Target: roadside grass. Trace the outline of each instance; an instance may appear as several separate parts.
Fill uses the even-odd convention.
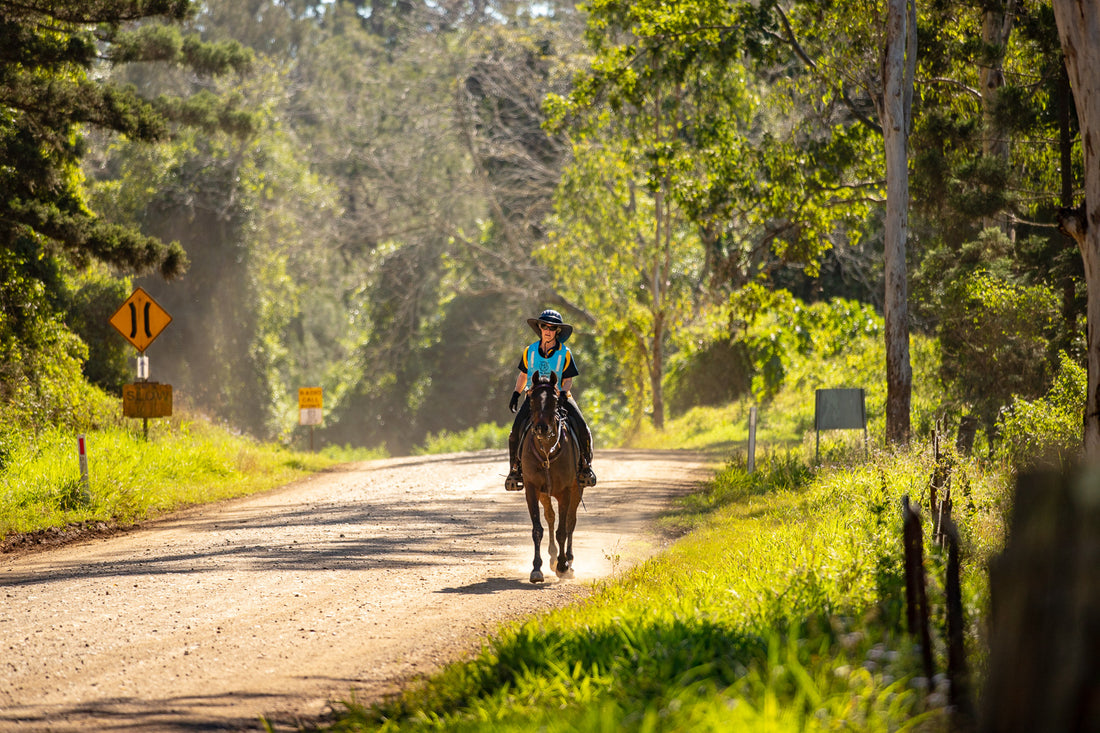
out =
[[[151,423],[149,441],[144,440],[140,431],[126,425],[108,426],[85,433],[89,482],[86,490],[81,478],[75,432],[54,427],[38,431],[8,431],[0,474],[0,537],[90,522],[131,523],[192,504],[216,501],[270,489],[337,464],[343,456],[298,452],[268,444],[262,444],[200,420],[174,419]]]
[[[371,707],[348,702],[333,731],[623,731],[725,731],[741,726],[755,730],[950,730],[944,679],[924,680],[916,644],[904,630],[905,609],[900,504],[903,494],[918,502],[926,490],[932,462],[926,452],[877,453],[859,464],[811,467],[797,450],[767,455],[750,475],[741,461],[731,462],[700,494],[686,498],[670,520],[690,531],[664,553],[596,586],[584,603],[501,629],[472,660],[452,664],[391,700]],[[956,469],[957,480],[966,487],[956,516],[964,536],[963,599],[971,629],[979,629],[987,598],[985,567],[1003,536],[1005,477],[964,460]],[[932,606],[942,609],[942,557],[927,546]],[[942,639],[935,646],[937,670],[946,669]],[[967,644],[980,662],[980,643],[973,630]]]

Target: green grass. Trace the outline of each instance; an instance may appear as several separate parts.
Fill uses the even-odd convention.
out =
[[[904,589],[899,505],[903,494],[918,502],[930,471],[929,457],[917,451],[877,455],[860,465],[810,468],[796,452],[767,455],[752,475],[734,461],[702,492],[686,499],[672,520],[692,530],[663,554],[597,586],[584,603],[502,629],[472,661],[453,664],[393,700],[373,707],[350,704],[333,731],[452,731],[713,731],[737,729],[784,731],[827,730],[948,730],[944,691],[923,680],[916,646],[903,629]],[[1003,478],[964,461],[955,474],[968,488],[958,516],[967,530],[964,592],[973,625],[985,604],[985,563],[998,544],[984,540],[1001,533]],[[940,558],[930,549],[930,576],[940,565]],[[945,668],[942,643],[936,645],[938,670]]]
[[[36,432],[7,430],[0,477],[0,537],[91,521],[130,523],[191,504],[216,501],[274,488],[337,463],[338,459],[324,455],[297,452],[256,442],[201,421],[165,420],[151,422],[149,441],[144,440],[140,430],[125,424],[86,432],[88,487],[81,480],[75,432],[54,428]]]

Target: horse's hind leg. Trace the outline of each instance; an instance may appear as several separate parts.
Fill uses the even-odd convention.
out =
[[[540,547],[543,535],[543,529],[539,515],[539,504],[538,489],[526,486],[526,498],[532,525],[532,536],[534,547],[533,569],[530,575],[530,582],[535,583],[543,582],[544,578],[541,568],[542,564],[540,553]]]
[[[551,497],[548,493],[540,492],[539,498],[542,505],[547,523],[548,541],[548,557],[552,560],[558,553],[558,547],[555,530],[557,523],[557,519],[552,502]]]

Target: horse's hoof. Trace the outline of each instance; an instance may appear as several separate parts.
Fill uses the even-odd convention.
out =
[[[540,583],[544,581],[544,577],[542,572],[537,570],[533,570],[530,576],[530,583]]]
[[[564,570],[557,570],[556,573],[559,578],[564,579],[572,579],[574,576],[574,572],[572,568],[567,568]]]

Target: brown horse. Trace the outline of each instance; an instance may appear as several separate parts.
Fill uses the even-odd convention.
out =
[[[564,419],[559,417],[556,373],[546,381],[536,374],[528,397],[531,414],[531,425],[520,447],[522,477],[532,526],[534,557],[530,581],[536,584],[544,580],[540,547],[544,532],[538,510],[541,502],[546,516],[550,535],[548,553],[552,563],[557,553],[555,571],[559,577],[572,577],[572,539],[583,491],[577,480],[579,449]],[[555,530],[555,514],[551,499],[557,500],[560,519]]]

